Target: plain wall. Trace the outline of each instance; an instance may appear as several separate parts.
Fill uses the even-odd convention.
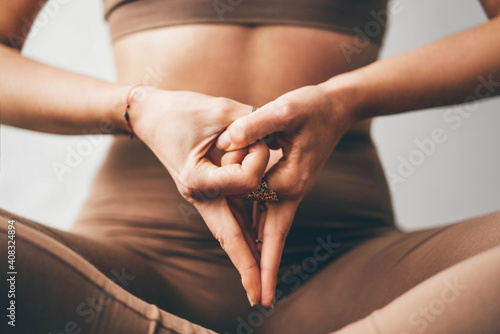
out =
[[[500,130],[500,99],[486,101],[466,106],[457,106],[376,118],[373,127],[373,135],[389,180],[396,180],[393,175],[402,174],[391,186],[394,207],[400,227],[409,230],[438,225],[493,211],[500,210]],[[63,136],[43,134],[0,126],[0,207],[51,226],[68,229],[89,191],[92,178],[102,162],[110,143],[110,137]],[[51,0],[37,20],[23,52],[28,57],[56,66],[113,82],[116,77],[108,28],[102,17],[102,5],[100,0]],[[440,0],[395,0],[389,26],[381,56],[385,57],[406,51],[486,21],[486,17],[477,1]],[[53,167],[55,163],[64,163],[68,152],[84,146],[90,152],[69,172],[58,176]],[[433,150],[429,142],[434,134],[440,139]],[[427,153],[423,152],[418,143],[427,143]],[[414,162],[413,168],[400,166]],[[468,117],[467,110],[472,110]]]

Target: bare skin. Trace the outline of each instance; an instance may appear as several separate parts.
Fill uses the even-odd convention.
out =
[[[290,136],[282,144],[286,155],[308,158],[282,160],[270,175],[269,184],[285,199],[271,207],[266,218],[260,272],[248,246],[226,242],[225,249],[242,275],[243,284],[253,303],[261,303],[267,307],[272,306],[277,271],[286,234],[298,204],[341,136],[347,131],[369,131],[368,117],[460,102],[468,95],[476,96],[477,78],[490,76],[498,83],[500,75],[499,11],[500,0],[485,0],[481,2],[492,20],[481,26],[405,54],[365,66],[375,61],[379,51],[376,45],[370,44],[348,62],[339,46],[343,43],[354,44],[354,37],[329,31],[299,27],[277,26],[246,27],[223,25],[194,25],[163,28],[135,33],[118,39],[114,45],[119,78],[119,84],[111,84],[63,71],[28,60],[4,46],[0,46],[0,70],[6,79],[1,81],[2,123],[45,132],[72,134],[96,127],[104,117],[113,120],[117,133],[126,133],[126,127],[121,115],[125,96],[133,84],[142,83],[162,89],[161,93],[153,89],[149,90],[154,101],[172,101],[172,116],[192,111],[185,100],[199,99],[201,105],[209,105],[205,111],[200,109],[200,113],[216,110],[236,111],[208,136],[207,143],[214,141],[227,126],[237,119],[228,129],[230,143],[218,143],[219,147],[229,150],[245,148],[279,127],[283,133],[296,133],[297,124],[309,124],[296,137]],[[171,138],[173,134],[151,133],[162,117],[137,100],[136,106],[141,112],[135,113],[132,123],[137,134],[159,157],[176,181],[183,196],[190,197],[189,189],[207,186],[191,183],[189,175],[197,164],[171,165],[159,143]],[[223,237],[241,234],[234,219],[228,218],[228,227],[210,225],[210,219],[223,209],[229,216],[228,204],[219,199],[208,208],[203,208],[205,220],[215,235],[227,240],[239,239]],[[240,193],[248,191],[262,175],[267,159],[257,146],[252,167],[241,172],[252,181],[238,188]],[[20,17],[34,14],[38,1],[23,0],[14,5],[2,0],[0,6]],[[329,134],[326,145],[315,145],[314,150],[299,144],[312,141],[312,133],[317,131],[318,116],[326,120],[321,130]],[[8,32],[21,32],[14,19],[9,19],[0,24],[0,39],[8,45]],[[307,171],[300,176],[300,186],[291,191],[285,185],[296,179],[298,170]],[[184,96],[170,92],[180,90],[202,93],[208,96]],[[224,109],[211,101],[210,97],[228,97]],[[159,80],[151,80],[149,69],[158,70],[163,74]],[[250,106],[263,107],[249,117]],[[49,88],[43,86],[48,75],[53,78]],[[208,153],[202,148],[192,148],[198,153]],[[278,120],[270,111],[281,112]],[[230,189],[225,194],[238,193],[237,189]],[[456,62],[463,65],[458,72]],[[119,145],[127,145],[123,137]]]

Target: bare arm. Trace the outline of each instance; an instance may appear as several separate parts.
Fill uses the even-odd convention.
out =
[[[334,98],[345,96],[348,100],[347,104],[354,103],[347,108],[361,117],[369,117],[453,104],[500,95],[500,0],[482,0],[483,7],[491,20],[479,26],[451,36],[417,49],[378,61],[368,66],[331,79],[322,85]]]
[[[106,82],[46,65],[22,56],[16,48],[21,48],[29,29],[27,22],[32,22],[41,6],[39,1],[28,0],[16,1],[0,0],[0,59],[0,123],[37,131],[61,134],[81,134],[83,130],[97,129],[102,121],[111,122],[116,133],[126,133],[126,125],[122,116],[126,95],[130,87]]]

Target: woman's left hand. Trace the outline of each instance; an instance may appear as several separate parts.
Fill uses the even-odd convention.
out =
[[[273,137],[269,145],[272,148],[282,147],[283,157],[266,174],[266,179],[270,188],[278,194],[279,202],[269,202],[262,234],[258,237],[263,240],[260,265],[262,288],[261,302],[264,307],[273,306],[278,270],[286,237],[290,228],[297,208],[301,200],[311,187],[317,174],[328,158],[336,144],[357,118],[354,113],[341,98],[330,96],[321,85],[303,87],[283,95],[252,113],[235,120],[218,139],[217,148],[229,151],[237,150],[248,146],[269,135]]]

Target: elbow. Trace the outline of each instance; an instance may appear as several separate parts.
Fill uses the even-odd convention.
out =
[[[486,14],[490,20],[493,19],[498,19],[496,18],[500,17],[500,1],[494,1],[494,2],[483,5],[483,8]]]
[[[499,19],[500,17],[500,3],[494,10],[489,13],[488,12],[488,16],[490,20],[495,19]]]
[[[1,13],[0,11],[0,44],[4,45],[13,49],[21,50],[24,44],[29,32],[31,28],[31,22],[35,19],[29,20],[25,16],[21,18],[15,15],[8,15],[5,12]],[[2,7],[0,10],[4,10]]]
[[[20,36],[16,36],[13,34],[9,36],[0,36],[0,44],[7,47],[20,51],[21,51],[24,44],[24,42],[25,38],[21,38]]]
[[[491,19],[500,17],[500,1],[497,1],[495,6],[492,9],[492,14],[490,16]]]
[[[21,50],[23,46],[27,36],[29,32],[29,29],[22,30],[19,25],[9,24],[0,24],[0,44],[4,45],[13,49]]]
[[[498,0],[479,0],[484,11],[488,17],[490,19],[494,19],[500,16],[500,1]]]

